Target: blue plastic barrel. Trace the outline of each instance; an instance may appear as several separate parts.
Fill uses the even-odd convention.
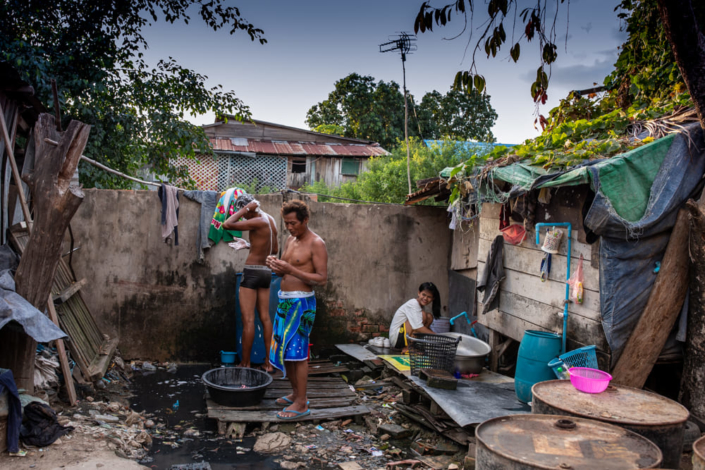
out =
[[[268,353],[265,349],[262,324],[259,319],[259,312],[255,308],[255,336],[251,356],[251,363],[258,364],[264,363],[265,358]],[[242,276],[242,273],[237,273],[236,288],[236,308],[235,306],[236,320],[237,354],[239,358],[242,358],[242,338],[243,326],[239,300],[239,289]],[[272,280],[270,286],[270,293],[269,316],[273,324],[275,318],[278,301],[278,291],[280,290],[281,278],[272,272]]]
[[[555,374],[547,364],[561,353],[561,335],[542,331],[526,330],[519,348],[515,377],[515,390],[518,399],[526,404],[532,401],[531,387],[536,383],[555,379]]]

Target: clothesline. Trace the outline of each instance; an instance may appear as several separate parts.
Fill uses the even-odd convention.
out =
[[[163,184],[160,182],[150,182],[146,181],[130,176],[106,166],[107,165],[102,164],[83,155],[81,155],[81,159],[103,170],[116,175],[138,183],[151,186],[159,187]],[[186,191],[185,189],[176,187],[177,189],[182,191]]]

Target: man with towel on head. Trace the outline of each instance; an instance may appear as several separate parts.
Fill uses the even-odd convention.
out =
[[[236,205],[237,212],[228,218],[223,224],[223,228],[227,230],[249,231],[250,237],[250,252],[247,258],[240,285],[239,298],[243,326],[242,341],[242,357],[239,367],[250,367],[251,352],[254,340],[255,330],[254,320],[256,307],[259,312],[262,325],[266,352],[264,367],[267,372],[273,371],[268,358],[272,334],[272,325],[269,315],[269,301],[271,277],[271,269],[266,266],[267,257],[278,252],[277,232],[276,223],[273,218],[261,210],[259,202],[251,194],[242,194],[237,198]]]
[[[270,361],[273,366],[284,372],[284,376],[289,378],[293,390],[292,394],[277,399],[276,403],[285,407],[276,416],[281,419],[295,419],[310,414],[307,398],[308,359],[309,336],[315,319],[316,302],[312,286],[323,286],[327,281],[327,263],[328,257],[325,242],[308,228],[310,214],[308,206],[301,200],[293,200],[284,204],[281,210],[285,225],[290,234],[286,242],[281,261],[270,255],[267,260],[267,264],[274,272],[283,277],[279,294],[279,303],[274,325],[274,334],[270,354]]]

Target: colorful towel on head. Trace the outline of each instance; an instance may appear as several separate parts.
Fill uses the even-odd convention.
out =
[[[270,352],[270,362],[272,366],[282,371],[286,377],[284,361],[304,361],[308,359],[309,337],[315,319],[316,305],[314,292],[287,292],[279,291],[279,302],[273,328],[273,335]]]
[[[235,204],[238,197],[246,192],[238,188],[232,188],[221,193],[220,198],[217,204],[211,223],[208,238],[216,244],[223,240],[226,242],[231,242],[242,236],[242,231],[230,231],[222,228],[222,224],[232,215],[237,211]]]

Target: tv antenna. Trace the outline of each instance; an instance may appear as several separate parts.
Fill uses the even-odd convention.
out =
[[[417,50],[416,37],[405,32],[401,32],[396,35],[389,36],[389,41],[379,45],[381,53],[398,51],[401,54],[403,73],[404,109],[405,109],[405,138],[407,154],[407,170],[409,193],[412,194],[412,188],[410,172],[410,153],[408,133],[408,105],[405,75],[405,68],[406,56],[413,53]]]

